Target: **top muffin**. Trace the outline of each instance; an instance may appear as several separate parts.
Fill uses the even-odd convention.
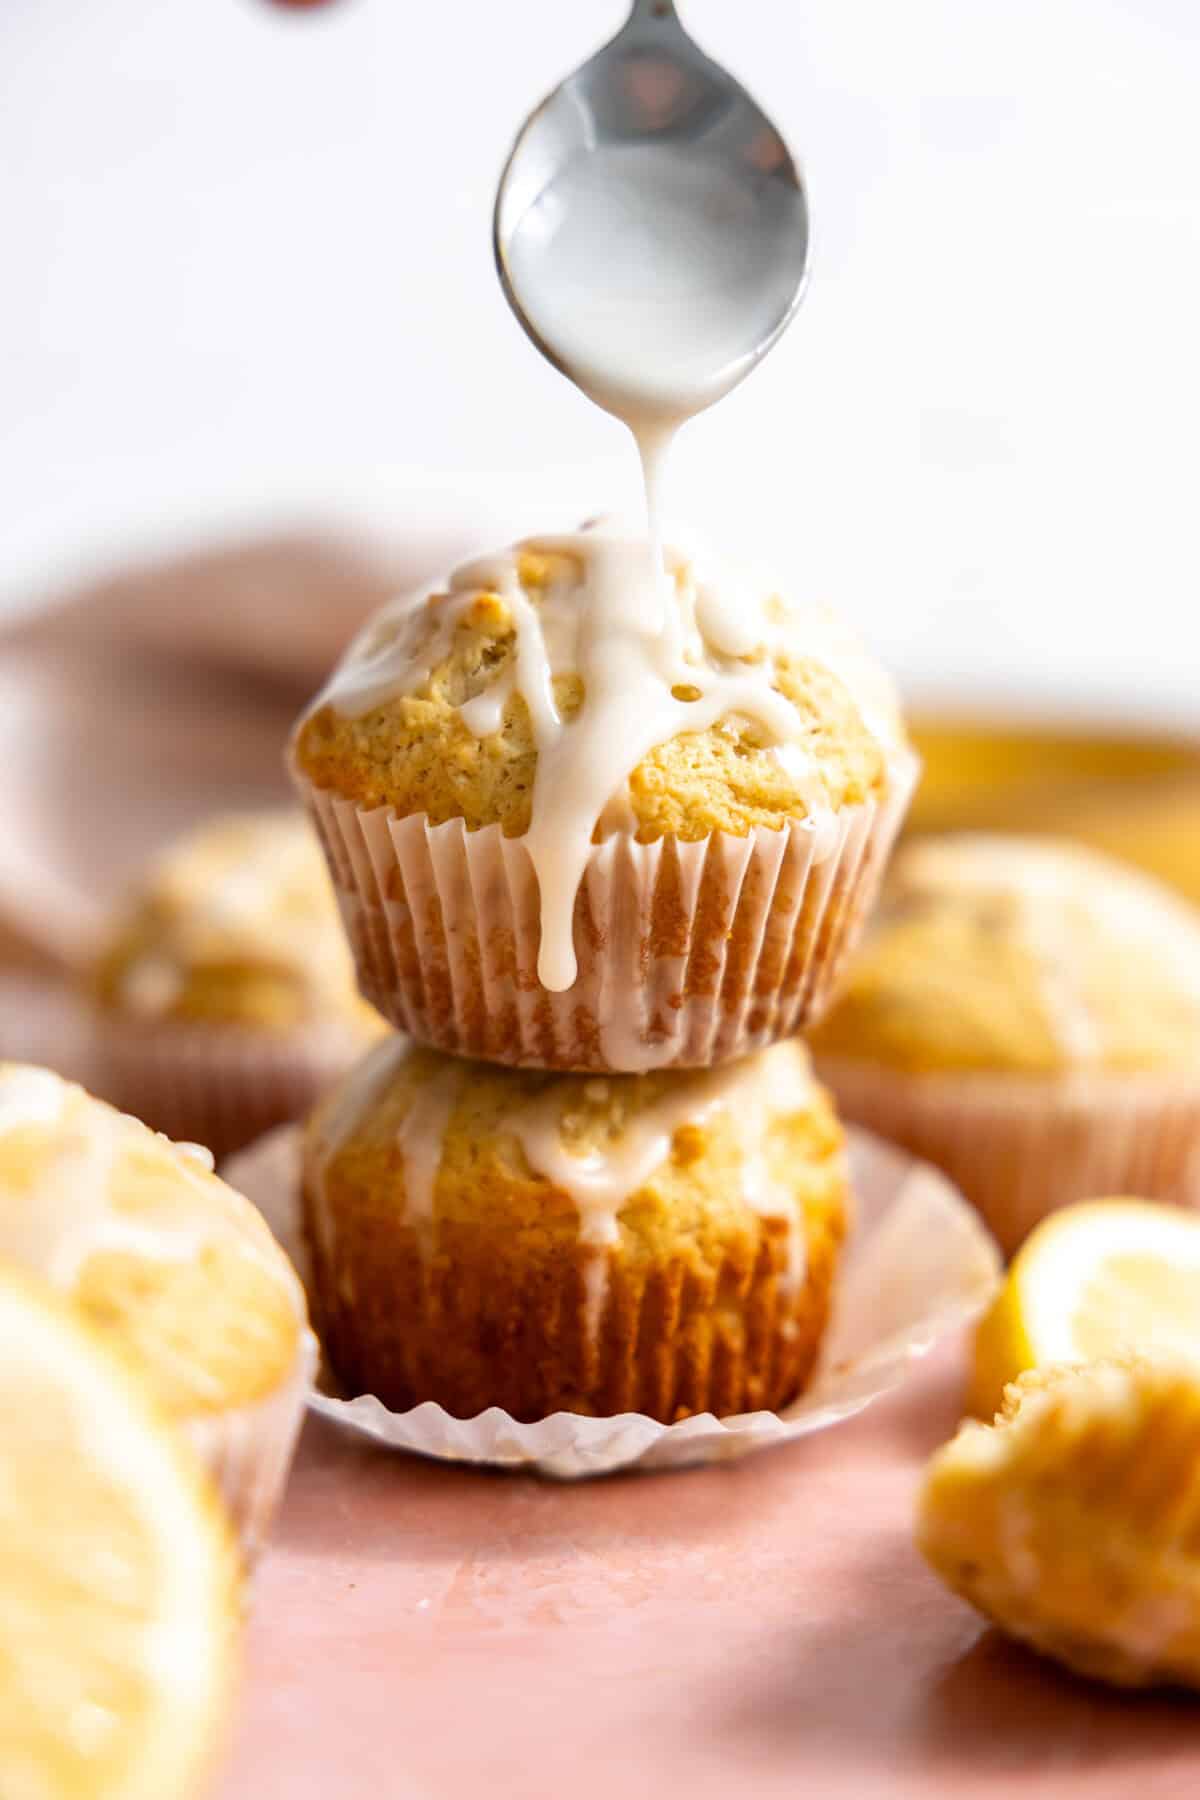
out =
[[[437,822],[459,818],[472,830],[496,823],[507,836],[525,836],[536,823],[539,760],[554,759],[557,775],[592,796],[587,841],[627,828],[643,843],[668,835],[687,840],[810,819],[877,794],[886,783],[888,755],[903,739],[891,683],[821,611],[710,575],[690,557],[668,550],[667,616],[660,635],[652,618],[614,616],[598,590],[611,582],[638,596],[629,564],[647,555],[645,544],[585,531],[570,538],[535,540],[457,571],[443,591],[393,604],[368,628],[297,731],[296,764],[310,781],[369,808],[384,805]]]
[[[807,969],[832,970],[848,920],[865,913],[907,794],[911,765],[891,685],[822,612],[668,550],[657,569],[649,544],[600,526],[568,537],[533,540],[459,570],[442,592],[396,603],[369,626],[296,730],[292,766],[320,827],[349,914],[363,989],[401,1027],[453,1051],[561,1066],[645,1069],[674,1034],[676,1061],[696,1060],[686,1041],[708,1037],[716,1054],[741,1054],[780,1033],[762,1023],[785,971],[805,1017],[817,1000]],[[646,990],[667,959],[689,971],[625,1032],[618,1062],[593,1047],[614,992]],[[522,994],[564,995],[579,983],[572,1011],[529,1032],[510,1025]],[[732,955],[740,991],[725,989],[725,1026],[692,1015],[669,1033],[664,1010],[713,1003]],[[746,975],[758,980],[758,1034],[733,1043],[727,1019],[752,1007]],[[508,1027],[489,1035],[464,1015],[499,1006],[504,982],[511,986]],[[753,968],[775,911],[789,939]],[[821,924],[828,891],[838,884],[843,900]],[[449,1004],[429,980],[456,988]]]
[[[810,1036],[817,1053],[916,1072],[947,1070],[1051,1074],[1084,1067],[1099,1070],[1200,1068],[1200,914],[1152,880],[1101,855],[1065,842],[967,834],[916,842],[901,849],[891,868],[883,902],[834,1010]]]
[[[379,1023],[356,991],[352,963],[341,928],[335,897],[313,830],[301,813],[283,812],[222,817],[201,826],[158,856],[124,906],[92,973],[94,994],[103,1008],[145,1021],[209,1022],[281,1034],[316,1025],[343,1026],[370,1034]]]

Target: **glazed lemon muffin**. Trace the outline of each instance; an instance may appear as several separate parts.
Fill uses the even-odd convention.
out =
[[[305,1113],[317,1096],[384,1027],[357,991],[335,899],[315,836],[302,813],[282,812],[221,817],[205,823],[161,854],[130,892],[89,974],[96,1015],[97,1081],[108,1097],[172,1136],[195,1139],[223,1156],[275,1124]]]
[[[72,1301],[82,1316],[148,1376],[162,1406],[190,1435],[220,1481],[232,1509],[251,1541],[263,1531],[286,1471],[306,1394],[311,1355],[304,1297],[292,1267],[254,1207],[213,1174],[211,1155],[192,1145],[177,1145],[47,1070],[29,1065],[0,1066],[0,1253],[34,1271]]]
[[[1185,1199],[1200,1176],[1200,914],[1154,881],[1092,851],[1060,841],[969,835],[916,841],[898,852],[878,915],[832,1011],[810,1036],[818,1065],[848,1115],[942,1166],[980,1207],[1005,1248],[1014,1249],[1042,1215],[1054,1208],[1106,1191]]]
[[[915,772],[889,681],[826,616],[765,587],[713,572],[695,557],[668,551],[663,576],[654,579],[648,546],[602,525],[567,537],[531,541],[458,571],[442,591],[397,602],[371,623],[296,729],[292,769],[317,822],[343,902],[364,992],[397,1025],[443,1050],[528,1066],[630,1071],[724,1061],[790,1032],[818,1011],[829,982],[872,899]]]
[[[331,1365],[347,1393],[373,1393],[395,1411],[433,1400],[463,1419],[494,1405],[525,1421],[563,1410],[598,1416],[637,1411],[667,1422],[708,1410],[719,1416],[785,1405],[810,1379],[826,1319],[848,1202],[843,1134],[799,1044],[782,1044],[722,1070],[588,1078],[467,1064],[395,1039],[378,1047],[314,1113],[305,1144],[303,1190],[316,1319]]]

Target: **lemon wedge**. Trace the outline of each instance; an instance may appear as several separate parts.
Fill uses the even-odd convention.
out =
[[[1123,1686],[1200,1685],[1200,1377],[1192,1364],[1133,1357],[1028,1372],[1008,1388],[994,1425],[970,1421],[929,1463],[919,1500],[916,1525],[917,1546],[946,1584],[1007,1632],[1083,1674]]]
[[[1013,1262],[1005,1282],[978,1330],[968,1408],[979,1417],[991,1417],[1000,1405],[1005,1387],[1026,1370],[1139,1353],[1165,1355],[1200,1366],[1200,1215],[1170,1206],[1129,1199],[1083,1202],[1052,1214],[1033,1232]]]
[[[0,1791],[7,1800],[181,1800],[196,1793],[221,1737],[231,1680],[238,1609],[238,1569],[227,1526],[188,1452],[130,1370],[74,1310],[34,1278],[6,1263],[0,1266]]]

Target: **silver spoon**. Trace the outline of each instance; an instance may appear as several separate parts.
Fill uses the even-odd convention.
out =
[[[729,391],[771,348],[794,315],[802,295],[808,263],[809,219],[803,179],[782,137],[747,92],[687,36],[671,0],[635,0],[629,20],[616,36],[549,95],[523,125],[501,176],[494,210],[493,248],[502,288],[522,327],[545,357],[603,406],[629,422],[676,424]]]

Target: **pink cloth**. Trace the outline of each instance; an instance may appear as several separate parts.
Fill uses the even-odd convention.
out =
[[[1134,1793],[1167,1800],[1200,1792],[1200,1747],[1194,1703],[1182,1697],[1125,1697],[1081,1682],[1001,1638],[940,1586],[911,1545],[911,1506],[922,1461],[955,1426],[963,1376],[959,1348],[922,1366],[906,1389],[853,1423],[802,1444],[723,1467],[570,1486],[463,1471],[374,1451],[311,1420],[274,1546],[257,1574],[241,1725],[219,1800],[481,1800],[772,1800],[1021,1794],[1024,1800],[1125,1800]]]
[[[290,797],[281,760],[289,725],[362,620],[390,594],[443,574],[473,543],[467,523],[459,534],[432,536],[415,523],[403,553],[389,559],[309,535],[222,548],[116,574],[0,631],[0,963],[69,963],[84,953],[117,888],[163,840],[214,811],[280,803]]]

